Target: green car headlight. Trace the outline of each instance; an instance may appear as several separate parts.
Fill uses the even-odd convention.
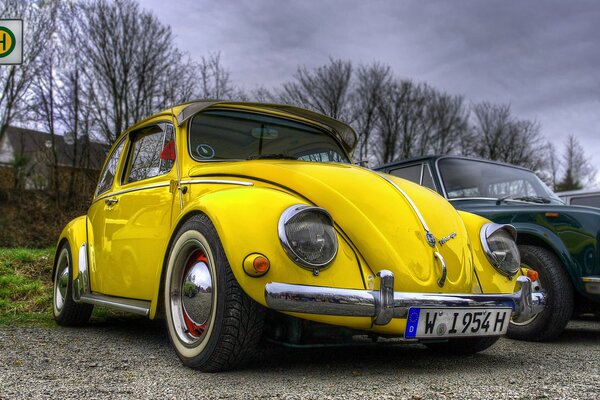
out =
[[[283,247],[290,258],[300,266],[314,270],[315,272],[331,263],[337,254],[338,244],[332,218],[327,211],[319,207],[304,205],[295,205],[285,209],[280,218],[278,228],[279,238]]]
[[[521,261],[519,251],[516,242],[516,237],[517,233],[515,228],[511,225],[506,225],[491,223],[487,223],[482,228],[480,233],[482,245],[488,259],[495,268],[502,274],[511,278],[519,271]]]

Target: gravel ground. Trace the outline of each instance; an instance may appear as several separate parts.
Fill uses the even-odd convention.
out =
[[[388,399],[507,398],[571,398],[600,399],[600,321],[572,321],[559,340],[552,343],[529,343],[501,339],[494,347],[474,356],[462,357],[439,356],[431,353],[419,345],[405,345],[308,349],[293,349],[275,346],[265,346],[254,361],[244,370],[217,374],[204,374],[184,367],[172,350],[163,323],[131,318],[92,324],[81,329],[0,326],[0,399],[48,398],[116,399],[121,398],[202,399],[227,398],[301,399],[366,398]]]

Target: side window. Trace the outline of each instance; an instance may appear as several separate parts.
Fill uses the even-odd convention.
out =
[[[390,171],[390,175],[391,174],[398,177],[409,180],[420,185],[421,173],[422,164],[416,164],[418,165],[413,165],[396,169]]]
[[[594,207],[600,208],[600,195],[592,195],[594,196],[578,197],[572,197],[571,200],[570,204],[573,205],[578,205]]]
[[[113,151],[110,156],[104,170],[101,175],[96,192],[96,196],[105,192],[109,190],[112,186],[118,165],[118,162],[124,146],[125,140],[126,139],[122,139],[121,141]]]
[[[428,164],[423,164],[424,168],[423,171],[422,182],[422,186],[429,188],[435,191],[437,191],[436,190],[432,175],[430,168]]]
[[[144,128],[133,133],[130,148],[128,162],[127,177],[124,183],[130,183],[146,179],[165,174],[171,170],[175,161],[175,144],[172,124],[160,124]]]

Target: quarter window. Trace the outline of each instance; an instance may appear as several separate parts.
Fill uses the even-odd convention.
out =
[[[96,192],[96,196],[109,190],[112,186],[118,165],[118,162],[124,146],[125,141],[123,138],[121,141],[113,151],[110,156],[103,172],[101,175]]]
[[[165,174],[171,170],[175,161],[175,144],[172,124],[161,124],[148,127],[136,132],[132,136],[129,158],[129,165],[126,183],[130,183],[146,179]]]
[[[409,180],[415,183],[420,184],[421,172],[422,164],[418,164],[410,166],[400,168],[390,171],[390,174],[405,179]]]

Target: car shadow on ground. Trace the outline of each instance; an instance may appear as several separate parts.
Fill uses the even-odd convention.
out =
[[[523,342],[502,338],[499,342],[486,351],[473,355],[446,355],[431,351],[421,344],[409,344],[381,343],[367,344],[363,343],[337,346],[291,347],[264,341],[259,347],[255,357],[254,356],[242,371],[282,372],[291,373],[308,369],[315,371],[347,370],[353,373],[362,374],[384,373],[390,371],[410,370],[412,373],[431,372],[432,368],[441,372],[449,372],[472,371],[474,362],[482,369],[507,368],[518,368],[529,362],[529,358],[520,356],[524,347],[538,346],[542,348],[546,344]],[[136,343],[143,347],[158,346],[168,352],[172,351],[170,345],[164,320],[158,319],[152,321],[143,317],[124,315],[94,318],[85,329],[92,331],[101,331],[103,335],[122,337],[135,336]],[[561,337],[552,343],[558,345],[580,343],[600,343],[600,321],[573,321],[567,327]]]

